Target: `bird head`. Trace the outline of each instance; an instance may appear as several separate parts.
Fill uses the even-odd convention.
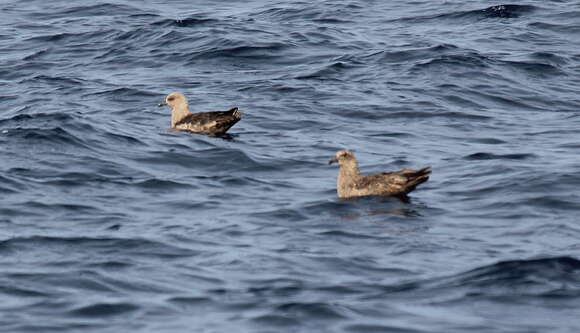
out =
[[[341,150],[336,153],[334,158],[329,161],[328,164],[338,163],[340,165],[347,161],[351,161],[355,160],[354,154],[351,152],[347,150]]]
[[[161,103],[157,105],[160,107],[165,106],[169,106],[173,108],[180,105],[187,105],[187,100],[185,96],[184,95],[180,93],[175,92],[166,96],[165,100]]]

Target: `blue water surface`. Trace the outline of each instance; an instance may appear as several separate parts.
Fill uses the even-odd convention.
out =
[[[0,328],[4,332],[296,332],[513,333],[580,332],[580,8],[577,1],[519,1],[511,4],[494,1],[263,1],[75,1],[4,0],[0,9]],[[410,204],[380,197],[341,201],[336,196],[336,167],[325,164],[337,150],[352,149],[365,173],[432,165],[432,178],[412,193]],[[232,128],[229,140],[169,130],[169,110],[155,107],[172,90],[186,94],[193,112],[239,107],[246,117]]]

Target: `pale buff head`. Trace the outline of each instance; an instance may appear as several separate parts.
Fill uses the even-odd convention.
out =
[[[335,158],[331,159],[328,164],[337,163],[342,166],[342,165],[354,162],[355,163],[357,162],[353,153],[347,150],[340,150],[335,154]]]
[[[175,92],[166,96],[164,101],[158,105],[159,107],[164,106],[171,106],[171,127],[175,128],[176,124],[190,114],[188,106],[188,102],[185,96],[180,93]]]
[[[165,102],[160,103],[159,106],[169,106],[173,109],[176,109],[187,108],[188,102],[186,98],[183,94],[175,92],[168,95],[167,95],[164,101]]]

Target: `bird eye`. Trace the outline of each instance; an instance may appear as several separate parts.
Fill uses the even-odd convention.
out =
[[[176,98],[173,97],[170,97],[166,100],[171,101],[172,101]]]

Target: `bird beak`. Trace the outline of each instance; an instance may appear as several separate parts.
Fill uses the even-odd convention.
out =
[[[328,164],[330,165],[334,163],[338,163],[338,160],[336,158],[332,158],[334,159],[329,160]]]
[[[165,101],[160,103],[159,102],[158,107],[166,106],[167,104]]]

